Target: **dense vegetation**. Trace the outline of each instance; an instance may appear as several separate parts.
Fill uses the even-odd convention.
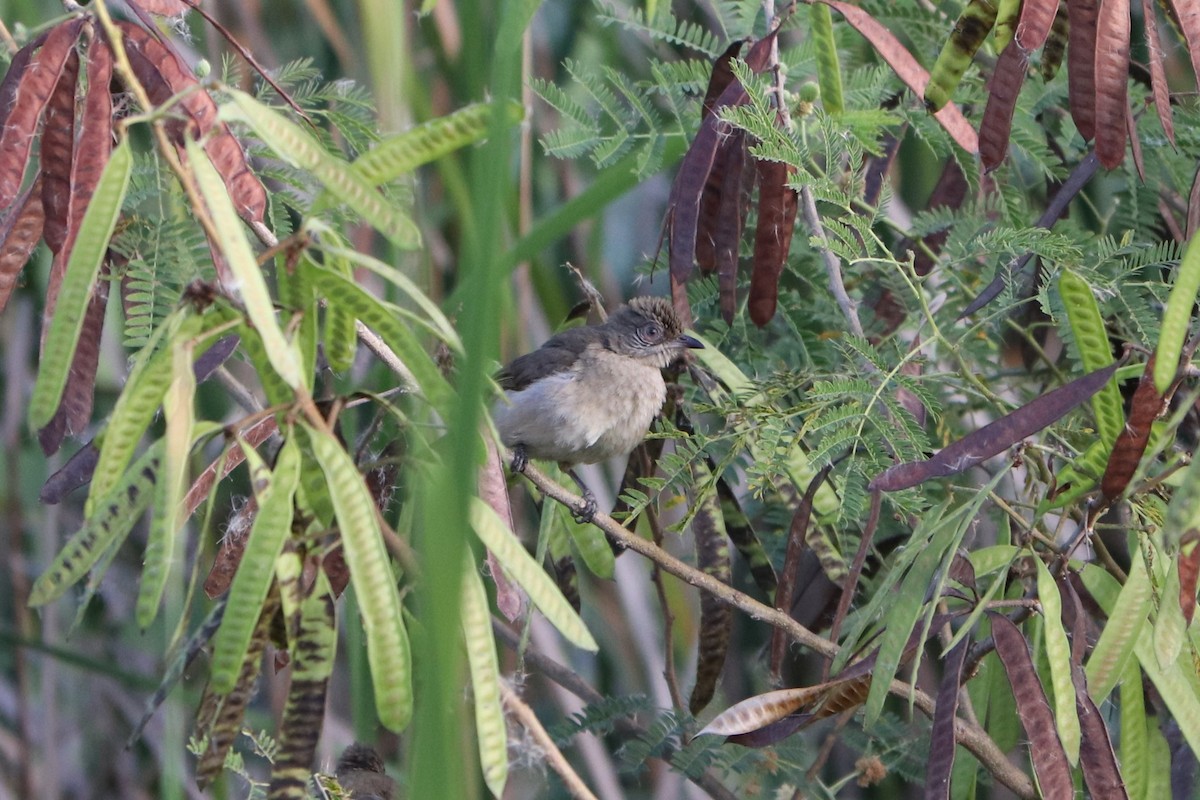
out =
[[[384,764],[407,797],[1069,797],[1193,797],[1200,749],[1200,637],[1193,616],[1200,570],[1194,304],[1200,284],[1197,71],[1200,19],[1189,2],[886,2],[623,4],[280,2],[222,12],[184,0],[132,0],[121,6],[0,2],[7,66],[0,92],[0,316],[4,533],[0,538],[0,797],[336,797]],[[675,368],[664,414],[628,461],[584,473],[605,511],[587,525],[572,520],[575,492],[549,464],[513,479],[487,427],[498,364],[638,293],[667,294],[707,347]],[[378,750],[357,752],[333,776],[336,757],[355,739]]]

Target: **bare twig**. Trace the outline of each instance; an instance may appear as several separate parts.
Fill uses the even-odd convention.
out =
[[[504,705],[523,726],[543,750],[548,763],[562,779],[571,795],[581,800],[598,800],[595,796],[569,764],[539,721],[531,708],[506,684],[501,682],[500,686]]]
[[[664,675],[672,702],[677,711],[685,708],[675,667],[673,639],[673,631],[674,616],[670,609],[661,570],[655,563],[652,568],[652,580],[655,586],[663,618],[664,660],[665,660]],[[652,532],[655,544],[662,548],[663,534],[658,515],[652,507],[647,507],[646,516]]]
[[[802,214],[813,238],[818,241],[820,251],[829,279],[831,292],[854,334],[862,339],[865,335],[858,313],[858,303],[850,297],[845,287],[841,270],[841,261],[828,246],[828,240],[821,222],[810,187],[806,184],[800,188],[799,198]]]
[[[816,634],[786,614],[762,603],[672,556],[653,543],[630,532],[605,513],[596,513],[592,522],[622,546],[648,558],[666,571],[711,594],[720,601],[748,614],[754,619],[782,629],[796,642],[828,657],[836,656],[839,651],[837,645]],[[1029,776],[1007,761],[1007,757],[984,730],[960,718],[955,720],[955,739],[970,751],[995,778],[1023,798],[1035,798],[1035,790]],[[526,466],[524,474],[544,495],[573,509],[581,506],[582,498],[549,479],[540,469],[531,464]],[[889,688],[892,693],[911,699],[913,704],[927,715],[932,716],[935,700],[925,692],[899,680],[893,680]]]

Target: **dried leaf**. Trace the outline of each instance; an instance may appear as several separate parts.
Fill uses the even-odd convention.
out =
[[[893,465],[871,481],[870,488],[882,491],[896,491],[914,486],[932,478],[954,475],[1000,453],[1025,438],[1052,424],[1088,399],[1106,384],[1116,368],[1115,364],[1095,371],[1042,395],[1016,410],[951,444],[928,460]]]
[[[1030,754],[1042,794],[1048,798],[1074,798],[1074,788],[1068,761],[1056,731],[1052,712],[1033,665],[1026,640],[1017,627],[1005,616],[989,612],[996,651],[1004,667],[1012,690],[1021,724],[1030,742]]]
[[[1070,112],[1077,128],[1085,141],[1093,139],[1095,135],[1096,117],[1096,81],[1095,77],[1097,36],[1097,20],[1100,0],[1070,0],[1067,5],[1069,25],[1068,60],[1068,92]]]
[[[798,192],[787,184],[794,173],[792,166],[781,162],[759,160],[756,164],[759,189],[758,213],[748,307],[751,320],[760,327],[767,324],[774,316],[777,300],[779,278],[785,266],[790,249],[798,205]]]
[[[1162,410],[1163,399],[1156,389],[1153,377],[1155,360],[1152,354],[1133,396],[1127,421],[1115,440],[1101,483],[1102,494],[1107,502],[1113,501],[1124,492],[1143,456],[1151,433],[1151,426]]]
[[[1095,119],[1096,151],[1102,165],[1108,169],[1113,169],[1123,161],[1126,141],[1126,125],[1130,32],[1130,17],[1129,0],[1101,0],[1096,25],[1095,78]]]
[[[819,0],[843,15],[849,24],[868,40],[878,53],[904,83],[919,97],[924,97],[929,74],[895,36],[866,11],[843,0]],[[979,142],[975,131],[955,104],[948,104],[933,116],[959,146],[971,155],[979,152]]]
[[[956,750],[954,727],[960,693],[961,680],[966,656],[972,641],[969,636],[959,641],[946,657],[946,661],[936,701],[930,739],[930,755],[927,767],[925,800],[949,800],[950,781]]]
[[[1014,39],[1005,49],[998,60],[989,84],[988,99],[980,126],[979,143],[981,160],[986,171],[991,171],[1000,165],[1006,155],[1012,123],[1012,118],[1019,93],[1025,79],[1029,56]]]
[[[1158,20],[1155,10],[1155,3],[1151,0],[1142,0],[1142,9],[1152,91],[1156,112],[1163,130],[1171,144],[1175,146],[1175,136],[1172,110],[1170,104],[1169,90],[1165,69],[1165,54],[1161,46]]]
[[[0,225],[0,313],[4,310],[17,282],[17,277],[42,236],[44,220],[40,175],[14,202],[8,214]]]
[[[54,27],[43,40],[39,39],[27,45],[22,52],[40,47],[28,60],[26,68],[19,72],[0,132],[0,208],[9,208],[18,194],[29,160],[30,151],[46,106],[81,33],[85,21],[81,18],[75,18]],[[7,95],[10,88],[6,85],[0,91]],[[0,96],[0,100],[8,100],[6,96]],[[18,56],[13,59],[16,66]]]

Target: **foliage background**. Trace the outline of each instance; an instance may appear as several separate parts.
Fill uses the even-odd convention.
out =
[[[1063,109],[1067,77],[1029,83],[1015,115],[1012,158],[986,193],[976,164],[962,160],[972,193],[960,207],[924,211],[943,164],[958,155],[911,96],[890,107],[900,84],[859,35],[837,19],[834,26],[849,112],[837,120],[816,109],[804,121],[803,153],[775,141],[775,156],[829,171],[812,183],[852,293],[868,304],[885,290],[901,297],[911,316],[903,334],[875,346],[847,335],[816,249],[798,232],[772,324],[757,330],[741,312],[730,325],[720,322],[712,279],[689,287],[698,328],[751,384],[746,395],[714,399],[690,389],[684,404],[697,416],[697,433],[663,469],[660,504],[670,550],[692,559],[684,499],[713,493],[684,466],[695,451],[740,468],[752,517],[774,562],[781,563],[794,501],[776,490],[800,438],[818,463],[852,450],[834,469],[840,499],[824,512],[821,537],[845,559],[855,550],[867,510],[866,482],[897,454],[914,459],[1083,371],[1055,279],[1062,266],[1078,270],[1094,287],[1113,342],[1154,346],[1169,271],[1182,254],[1161,205],[1188,198],[1197,152],[1194,104],[1177,106],[1178,149],[1167,147],[1150,112],[1139,116],[1148,178],[1141,182],[1130,162],[1095,179],[1054,232],[1031,229],[1050,192],[1086,152]],[[561,264],[577,264],[610,303],[635,293],[667,291],[665,271],[649,269],[667,207],[672,168],[696,127],[709,62],[733,37],[765,32],[760,3],[684,4],[673,9],[688,27],[656,36],[655,10],[574,2],[540,6],[520,48],[491,52],[504,12],[518,19],[533,6],[441,1],[424,17],[399,3],[309,1],[208,5],[263,65],[289,75],[298,93],[340,113],[340,148],[362,150],[378,130],[392,133],[489,97],[519,96],[528,120],[515,132],[441,159],[391,191],[399,203],[410,202],[426,244],[412,254],[390,251],[364,227],[350,229],[355,248],[376,252],[414,278],[459,326],[468,352],[461,373],[479,382],[496,361],[528,350],[557,327],[580,297],[577,281]],[[24,606],[31,584],[82,520],[80,499],[49,507],[37,501],[41,483],[63,457],[45,458],[23,423],[36,363],[37,324],[49,258],[40,250],[1,322],[4,450],[0,651],[0,793],[46,797],[196,797],[186,745],[205,670],[196,664],[131,749],[123,743],[166,666],[177,618],[198,624],[202,610],[185,607],[186,574],[168,587],[165,613],[143,634],[132,624],[143,529],[117,558],[83,624],[67,638],[75,608],[69,599],[32,612]],[[569,666],[606,698],[581,719],[582,703],[530,671],[525,693],[589,784],[605,797],[704,797],[682,773],[653,758],[692,724],[668,692],[664,669],[691,675],[700,618],[694,590],[668,577],[660,589],[674,621],[666,627],[647,565],[627,554],[615,561],[615,582],[583,575],[584,616],[600,642],[600,656],[588,658],[534,626],[533,645]],[[687,756],[718,771],[737,796],[769,796],[803,784],[817,796],[916,796],[928,756],[929,722],[894,699],[874,726],[822,724],[764,751],[698,745]],[[341,648],[318,755],[325,769],[351,740],[372,741],[413,788],[482,793],[453,728],[417,743],[377,727],[362,643],[343,602]],[[867,607],[888,571],[877,566],[911,535],[904,514],[940,519],[998,476],[1003,497],[1020,496],[1029,506],[1007,515],[992,507],[958,537],[968,550],[1021,539],[1013,521],[1024,518],[1050,542],[1059,531],[1031,511],[1049,486],[989,467],[897,497],[886,512],[857,608]],[[770,634],[735,614],[731,650],[713,711],[770,687],[763,662]],[[863,5],[929,66],[959,9],[882,1]],[[982,321],[957,326],[953,319],[999,264],[1030,249],[1042,257],[1043,280],[1031,302],[1011,287]],[[864,362],[894,376],[917,329],[928,340],[921,377],[902,384],[932,412],[924,427],[861,373]],[[473,484],[471,438],[479,386],[454,412],[461,438],[444,473],[428,477],[430,497],[465,498]],[[509,796],[565,797],[534,744],[514,731]],[[904,138],[878,208],[859,214],[853,168],[898,130]],[[789,89],[817,79],[817,55],[802,8],[783,35]],[[97,421],[110,411],[128,368],[119,324],[108,324],[97,388]],[[1032,472],[1085,449],[1092,427],[1085,411],[1069,418],[1022,466]],[[905,271],[900,241],[949,228],[934,280],[924,284]],[[1192,796],[1196,759],[1165,715],[1159,740],[1174,745],[1166,761],[1178,796]],[[177,41],[222,72],[228,48],[195,15]],[[1170,496],[1150,493],[1113,527],[1128,560],[1127,530],[1151,530]],[[270,731],[283,705],[284,678],[267,674],[247,726]],[[11,29],[44,24],[61,9],[53,3],[0,1],[0,16]],[[362,353],[352,370],[335,381],[338,391],[389,388],[391,374]],[[422,509],[427,532],[463,529],[466,509],[449,502]],[[446,594],[430,576],[426,629],[456,627]],[[957,97],[976,123],[986,96],[984,75],[973,67]],[[225,391],[205,386],[197,397],[204,418],[234,414]],[[1009,748],[1016,744],[1015,712],[992,715],[987,730]],[[797,657],[785,679],[790,686],[817,681],[820,661]],[[974,685],[1011,703],[992,656]],[[984,778],[956,781],[956,796],[1007,796]],[[244,477],[218,494],[216,517],[224,520],[247,488]],[[534,505],[518,498],[520,526],[532,543],[539,524]],[[209,559],[221,522],[200,536],[188,558]],[[1169,54],[1174,86],[1186,85],[1186,55],[1178,44]],[[619,485],[619,464],[585,474],[593,487]],[[639,710],[643,734],[614,730],[609,719]],[[874,788],[855,785],[873,757],[888,775]],[[231,774],[210,795],[246,797],[247,785]],[[917,677],[936,688],[938,648],[933,647]],[[426,647],[453,661],[456,638],[433,636]],[[453,576],[460,543],[430,560]],[[322,88],[324,81],[354,80],[355,91]],[[518,667],[509,649],[501,648],[505,675]],[[740,123],[771,138],[749,111]],[[1181,411],[1176,424],[1187,447],[1190,425]],[[733,582],[754,594],[743,564]],[[1013,355],[1031,344],[1032,367]],[[821,768],[805,775],[828,741]],[[440,691],[461,692],[452,674]],[[197,249],[180,230],[176,247]],[[377,294],[388,287],[359,276]],[[759,391],[769,402],[744,403]]]

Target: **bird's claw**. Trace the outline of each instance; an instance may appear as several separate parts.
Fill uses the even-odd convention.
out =
[[[524,472],[528,462],[528,457],[524,447],[518,444],[512,451],[511,466],[512,471],[519,474]]]
[[[584,495],[582,504],[571,512],[576,523],[585,524],[592,522],[597,510],[597,504],[595,496],[588,490]]]

